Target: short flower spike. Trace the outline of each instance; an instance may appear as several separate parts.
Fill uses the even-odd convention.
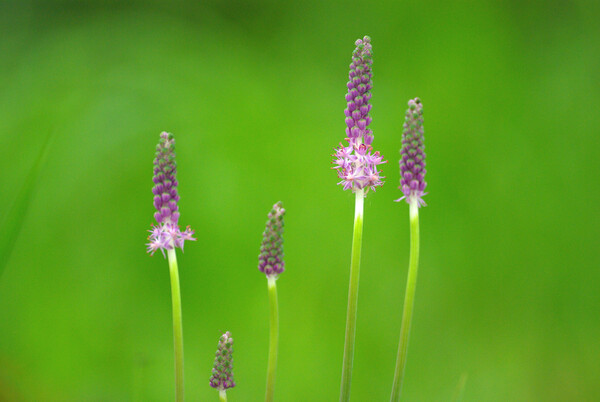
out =
[[[415,199],[420,207],[426,205],[422,198],[426,194],[424,191],[427,185],[425,181],[426,170],[424,137],[423,118],[423,109],[421,101],[418,97],[409,101],[405,119],[402,141],[401,158],[399,163],[401,176],[400,188],[405,196],[395,201],[405,200],[410,204],[411,200]]]
[[[284,255],[283,250],[283,240],[284,222],[283,218],[286,211],[282,206],[281,201],[273,205],[272,209],[268,216],[260,250],[258,268],[261,272],[265,273],[267,277],[276,277],[284,271],[285,264],[283,259]]]
[[[233,359],[232,355],[233,351],[233,339],[229,331],[227,331],[220,337],[217,350],[215,356],[214,366],[210,380],[210,386],[221,391],[224,391],[235,386],[236,385],[233,378]]]

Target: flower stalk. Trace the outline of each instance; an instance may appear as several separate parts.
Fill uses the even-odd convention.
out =
[[[276,369],[277,365],[278,346],[279,336],[279,320],[276,278],[268,277],[268,291],[270,310],[270,335],[269,352],[267,374],[266,396],[265,401],[273,401]]]
[[[342,374],[340,396],[340,401],[349,401],[350,394],[356,326],[357,305],[362,239],[364,199],[369,190],[374,191],[383,184],[381,173],[378,169],[378,165],[386,163],[378,151],[373,152],[373,133],[369,126],[372,120],[370,113],[372,107],[370,103],[372,84],[372,47],[370,37],[366,36],[355,42],[355,49],[352,56],[347,87],[348,91],[346,95],[347,106],[344,111],[346,127],[346,139],[347,145],[340,143],[338,147],[334,149],[333,164],[344,190],[350,190],[355,193],[355,214],[347,314]]]
[[[156,148],[156,155],[154,161],[153,179],[154,185],[152,191],[154,195],[153,203],[156,209],[154,216],[157,223],[149,230],[150,234],[148,238],[147,251],[152,255],[159,249],[165,257],[165,250],[167,255],[170,275],[172,303],[174,346],[176,399],[179,402],[184,400],[184,365],[181,296],[177,259],[175,249],[179,248],[183,249],[185,240],[195,240],[192,236],[194,232],[188,227],[185,231],[181,231],[178,224],[180,214],[178,205],[179,197],[177,189],[178,183],[176,178],[175,141],[172,134],[163,131],[160,136],[159,142]]]
[[[167,251],[169,266],[171,287],[172,303],[173,326],[174,348],[175,366],[176,398],[177,401],[183,401],[184,391],[184,363],[182,317],[181,299],[178,267],[176,255],[174,248]]]
[[[284,255],[283,250],[283,236],[284,222],[283,218],[286,211],[282,206],[282,202],[276,202],[268,216],[260,250],[258,267],[260,271],[266,275],[267,279],[269,304],[270,308],[270,330],[268,362],[265,401],[269,402],[273,402],[277,362],[279,334],[279,322],[278,303],[276,282],[280,274],[284,271],[285,263],[283,259]]]
[[[410,250],[409,265],[402,320],[399,344],[396,363],[392,393],[391,400],[393,402],[399,401],[401,392],[406,363],[407,353],[414,303],[418,270],[419,252],[419,211],[417,199],[413,199],[409,205],[410,213]]]
[[[356,192],[354,225],[349,286],[346,324],[342,376],[340,398],[341,401],[348,401],[350,393],[354,351],[356,327],[357,306],[361,255],[363,226],[364,192],[360,190]]]
[[[401,158],[399,163],[401,177],[400,188],[405,196],[395,201],[405,199],[409,206],[410,234],[410,248],[409,265],[399,343],[391,398],[391,402],[397,402],[400,398],[406,364],[409,339],[413,312],[419,261],[419,208],[426,205],[422,198],[426,194],[424,191],[427,185],[425,178],[426,170],[423,119],[422,103],[418,97],[409,101],[405,119],[402,141]]]

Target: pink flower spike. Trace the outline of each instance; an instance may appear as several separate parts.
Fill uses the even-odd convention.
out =
[[[157,211],[154,216],[158,224],[151,226],[147,252],[153,255],[159,248],[165,257],[165,250],[171,250],[176,247],[183,251],[185,240],[197,240],[192,237],[194,232],[188,227],[182,233],[178,225],[178,221],[180,214],[178,205],[179,197],[177,190],[175,154],[175,141],[172,134],[163,131],[160,136],[154,161],[153,194],[153,203]]]
[[[343,190],[351,190],[355,192],[359,190],[374,190],[383,184],[380,174],[376,166],[385,162],[379,152],[372,153],[373,132],[369,127],[372,120],[370,115],[371,107],[370,103],[372,83],[372,47],[370,38],[366,36],[362,39],[357,40],[350,67],[349,80],[347,85],[348,91],[346,95],[347,107],[344,111],[346,127],[347,146],[340,144],[335,150],[333,163],[338,171],[338,176],[341,180],[338,184],[343,186]]]

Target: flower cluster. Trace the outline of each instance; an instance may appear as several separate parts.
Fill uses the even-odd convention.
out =
[[[372,47],[370,37],[365,36],[362,40],[358,38],[350,66],[349,79],[347,85],[348,91],[346,95],[347,107],[344,112],[346,116],[346,139],[348,146],[341,144],[335,149],[334,158],[334,169],[338,169],[338,176],[341,180],[338,184],[343,185],[344,190],[352,189],[352,191],[363,190],[367,191],[383,185],[381,172],[377,169],[377,165],[384,163],[383,156],[378,152],[372,153],[373,132],[368,127],[372,120],[369,114],[372,105],[370,104],[372,83]]]
[[[276,277],[284,271],[285,264],[283,260],[284,255],[283,250],[283,232],[284,222],[283,218],[286,211],[282,206],[282,202],[276,202],[268,216],[259,255],[258,269],[269,277]]]
[[[188,226],[185,231],[181,231],[178,225],[179,213],[178,206],[179,196],[177,190],[178,183],[176,179],[175,142],[172,134],[164,132],[161,133],[154,161],[154,174],[153,178],[154,186],[152,190],[154,197],[154,205],[157,211],[154,216],[158,225],[152,225],[149,237],[148,252],[152,254],[160,249],[164,254],[165,249],[169,250],[178,247],[183,250],[185,240],[195,240],[192,236],[194,232]]]
[[[422,103],[418,97],[409,101],[403,128],[401,156],[400,163],[401,185],[400,188],[405,196],[395,201],[405,199],[409,203],[415,199],[420,207],[426,205],[422,198],[426,194],[424,191],[427,185],[424,179],[426,172],[424,137],[423,116]]]
[[[233,359],[232,355],[233,351],[233,339],[229,331],[227,331],[220,337],[217,350],[215,356],[214,366],[212,371],[212,375],[210,379],[210,386],[219,390],[224,390],[235,387],[235,383],[233,377]]]

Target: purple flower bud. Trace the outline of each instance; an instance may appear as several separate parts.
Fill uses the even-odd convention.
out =
[[[183,251],[183,245],[185,240],[195,240],[192,236],[194,232],[189,227],[183,232],[179,231],[178,220],[180,215],[177,203],[179,199],[177,191],[178,183],[176,179],[175,146],[175,141],[172,134],[164,132],[161,133],[154,161],[154,173],[153,180],[154,186],[152,190],[154,195],[153,204],[157,211],[154,215],[157,225],[153,225],[150,231],[149,242],[147,245],[149,253],[153,254],[160,249],[163,254],[165,249],[169,250],[179,246]]]
[[[265,273],[267,277],[276,277],[284,271],[283,234],[284,221],[283,218],[286,211],[282,206],[282,202],[276,202],[268,216],[260,250],[258,268],[261,272]]]
[[[235,383],[233,377],[233,359],[232,355],[233,351],[233,338],[231,338],[231,334],[227,331],[220,337],[217,350],[215,356],[214,365],[210,379],[210,386],[221,391],[235,387]]]
[[[424,138],[423,117],[422,103],[418,97],[409,101],[405,119],[402,141],[403,146],[401,150],[402,157],[400,161],[400,188],[403,192],[404,196],[396,201],[404,199],[409,203],[415,199],[420,207],[426,205],[422,198],[426,194],[424,191],[427,184],[424,180],[426,170]]]
[[[382,157],[373,158],[372,149],[373,135],[372,130],[368,128],[372,120],[369,114],[372,106],[368,103],[371,98],[372,78],[372,49],[370,37],[366,36],[362,39],[355,41],[356,47],[353,53],[347,86],[348,91],[346,95],[347,107],[344,112],[346,117],[345,122],[347,126],[346,133],[349,147],[344,147],[341,143],[333,155],[335,165],[333,168],[338,170],[338,176],[341,180],[338,184],[343,186],[344,190],[353,189],[351,191],[375,189],[383,184],[381,173],[377,168],[378,164],[386,163]]]

